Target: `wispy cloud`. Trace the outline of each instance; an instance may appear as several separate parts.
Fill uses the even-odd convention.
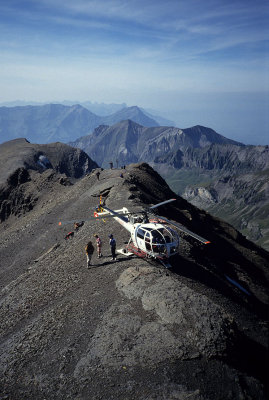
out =
[[[30,0],[23,2],[12,0],[0,1],[0,44],[1,58],[0,73],[10,77],[9,82],[21,79],[28,83],[32,80],[41,92],[50,84],[62,91],[67,81],[70,88],[96,87],[98,83],[100,91],[126,88],[126,93],[145,88],[153,91],[157,88],[164,90],[165,87],[188,90],[227,90],[227,87],[236,90],[262,88],[266,79],[266,61],[269,56],[265,46],[269,36],[267,23],[269,5],[263,1],[254,2],[249,0],[191,0],[187,1],[169,0],[101,0]],[[7,89],[0,77],[0,84]],[[57,76],[58,85],[53,76]]]
[[[163,54],[164,58],[174,53],[198,56],[203,53],[225,49],[237,45],[257,42],[268,38],[268,30],[265,24],[268,7],[265,2],[255,3],[247,1],[228,1],[214,0],[202,2],[197,0],[191,0],[184,2],[169,0],[165,2],[156,0],[135,0],[131,2],[124,0],[76,0],[41,0],[27,2],[31,6],[27,9],[17,6],[15,15],[12,1],[1,8],[3,21],[7,15],[7,25],[24,34],[31,44],[35,41],[28,38],[35,30],[34,37],[46,43],[45,35],[48,35],[48,42],[53,37],[52,45],[57,42],[62,46],[66,47],[65,42],[74,43],[83,49],[86,38],[94,40],[93,46],[101,46],[106,42],[115,47],[115,53],[121,48],[121,54],[126,54],[132,50],[141,55],[153,54],[157,56]],[[161,53],[158,48],[162,49]]]

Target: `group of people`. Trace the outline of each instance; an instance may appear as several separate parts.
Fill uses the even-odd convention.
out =
[[[92,256],[94,252],[94,247],[92,243],[92,241],[89,241],[86,246],[85,249],[87,260],[87,266],[89,269],[91,265],[92,267],[91,260]],[[111,250],[112,260],[116,261],[116,241],[114,238],[112,234],[110,234],[109,237],[109,243]],[[94,235],[96,239],[97,257],[100,258],[102,257],[102,242],[99,236],[97,235],[98,234]]]

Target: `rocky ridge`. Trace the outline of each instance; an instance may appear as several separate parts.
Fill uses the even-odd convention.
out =
[[[45,183],[51,181],[54,183],[58,181],[60,185],[70,185],[72,180],[80,178],[98,166],[82,150],[73,148],[67,145],[60,143],[54,143],[46,145],[31,144],[25,139],[16,139],[0,145],[0,221],[4,221],[11,214],[19,215],[33,208]],[[29,191],[26,183],[32,180],[33,181]]]
[[[20,184],[26,186],[28,191],[41,190],[34,208],[19,217],[12,214],[0,225],[1,267],[1,340],[0,344],[1,392],[3,398],[38,399],[87,399],[187,399],[265,399],[267,331],[266,327],[268,275],[268,253],[248,241],[230,225],[196,208],[172,192],[161,177],[146,164],[132,164],[123,171],[124,177],[120,177],[121,170],[100,170],[100,181],[93,172],[71,185],[61,185],[57,179],[50,179],[49,170],[42,174],[36,171],[28,171],[31,179]],[[132,257],[118,256],[118,262],[110,262],[108,243],[108,233],[114,232],[119,248],[127,239],[126,231],[112,219],[86,222],[70,240],[64,240],[65,233],[72,229],[68,224],[59,229],[58,220],[87,219],[98,203],[100,193],[109,208],[125,206],[134,210],[175,196],[174,203],[159,210],[160,214],[173,219],[211,240],[212,244],[208,247],[201,246],[181,235],[180,254],[171,261],[173,269],[168,271],[157,265]],[[93,267],[87,271],[84,245],[97,232],[103,240],[103,258],[93,257]],[[42,181],[42,191],[38,185],[39,177]]]

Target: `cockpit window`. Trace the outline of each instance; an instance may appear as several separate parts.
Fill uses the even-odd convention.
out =
[[[166,227],[155,228],[139,227],[137,230],[137,238],[138,238],[144,241],[144,245],[147,251],[152,252],[156,254],[163,255],[176,254],[179,243],[179,239],[177,233],[168,227],[164,226]]]
[[[146,242],[150,242],[150,233],[148,232],[146,232],[145,239]]]
[[[164,238],[161,234],[160,232],[156,231],[152,231],[152,243],[164,243]]]
[[[141,229],[139,229],[138,228],[137,235],[140,239],[144,239],[144,237],[145,231]]]

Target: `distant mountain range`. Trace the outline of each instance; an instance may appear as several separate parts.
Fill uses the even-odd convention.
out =
[[[189,151],[189,149],[202,149],[212,144],[233,145],[240,147],[245,145],[226,138],[209,128],[198,126],[186,129],[181,129],[173,127],[149,127],[143,126],[131,120],[124,120],[112,126],[102,125],[95,129],[93,133],[85,136],[69,143],[70,145],[83,149],[94,160],[101,166],[106,167],[108,162],[117,160],[120,165],[136,162],[145,161],[149,163],[173,163],[174,158]],[[179,162],[175,167],[180,167]]]
[[[228,221],[257,243],[269,249],[269,195],[268,191],[269,171],[269,157],[268,146],[248,146],[225,137],[208,128],[199,125],[186,129],[177,128],[164,122],[171,122],[155,116],[136,106],[119,108],[123,105],[95,105],[99,112],[108,113],[114,111],[111,115],[98,115],[81,105],[50,104],[0,108],[0,138],[1,142],[23,137],[35,143],[64,142],[83,150],[99,165],[106,168],[109,162],[113,162],[116,167],[139,162],[146,162],[153,166],[168,183],[173,190],[187,199],[192,203]],[[86,102],[85,106],[94,107],[94,103]]]
[[[59,104],[67,106],[81,105],[83,107],[100,116],[110,115],[122,109],[127,107],[126,103],[122,103],[118,104],[112,103],[109,104],[105,103],[100,103],[88,101],[81,102],[79,101],[74,101],[66,100],[59,102],[58,101],[54,102],[34,102],[28,101],[30,102],[18,100],[16,101],[4,102],[0,103],[0,107],[8,107],[27,106],[31,105],[32,106],[43,106],[49,104]]]
[[[116,166],[144,161],[152,165],[169,184],[174,191],[187,199],[193,204],[227,220],[253,240],[269,249],[269,146],[247,146],[240,143],[226,138],[209,128],[198,126],[186,129],[182,129],[171,127],[148,127],[142,126],[128,119],[111,126],[102,125],[95,129],[91,135],[87,135],[69,144],[81,148],[100,166],[107,168],[110,161]]]
[[[143,112],[138,106],[129,107],[125,107],[119,110],[111,105],[110,111],[118,110],[110,115],[99,115],[95,114],[88,109],[79,105],[45,104],[47,105],[35,105],[8,107],[0,107],[0,142],[6,141],[22,137],[24,137],[31,142],[38,143],[46,143],[59,141],[67,143],[80,137],[91,133],[94,129],[100,125],[112,125],[123,120],[130,119],[144,126],[157,126],[161,123],[168,123],[172,122],[159,117],[156,117],[146,112]]]

